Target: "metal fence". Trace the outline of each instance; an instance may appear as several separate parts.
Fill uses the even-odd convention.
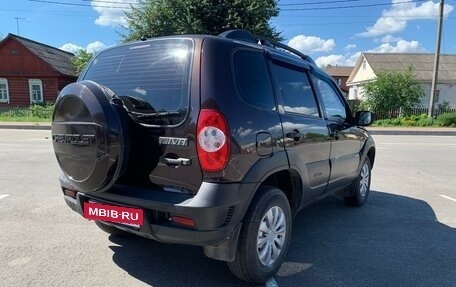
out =
[[[396,118],[404,116],[411,116],[424,114],[428,114],[429,109],[427,108],[417,107],[419,108],[413,108],[405,110],[402,109],[398,109],[390,110],[386,112],[374,112],[375,114],[375,118],[378,120],[385,119],[389,119]],[[456,108],[450,108],[446,109],[434,109],[433,114],[434,116],[438,116],[445,113],[456,113]]]

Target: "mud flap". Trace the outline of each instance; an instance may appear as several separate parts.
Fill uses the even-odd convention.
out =
[[[208,257],[217,260],[230,262],[234,261],[238,243],[239,236],[242,224],[241,221],[231,232],[229,236],[222,244],[215,246],[212,245],[204,246],[204,254]]]

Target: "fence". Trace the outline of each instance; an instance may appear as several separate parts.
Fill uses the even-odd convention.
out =
[[[54,109],[53,105],[33,105],[28,107],[10,107],[0,106],[0,117],[13,118],[39,118],[48,119],[52,118],[53,110]]]
[[[423,108],[419,107],[417,108],[413,108],[409,109],[406,111],[402,109],[398,109],[390,110],[386,112],[374,112],[375,114],[375,119],[379,120],[395,118],[403,116],[410,116],[415,115],[428,114],[429,109],[427,108]],[[450,108],[446,109],[434,109],[433,113],[434,117],[445,113],[456,113],[456,108]]]

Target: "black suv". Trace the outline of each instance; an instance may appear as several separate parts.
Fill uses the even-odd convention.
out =
[[[229,269],[239,278],[254,283],[264,282],[276,272],[285,258],[291,235],[293,216],[302,208],[334,192],[342,196],[348,204],[362,206],[369,195],[371,172],[375,156],[374,141],[362,127],[372,122],[371,112],[359,112],[353,115],[334,81],[307,56],[285,45],[256,36],[244,30],[231,30],[218,36],[191,35],[164,37],[117,46],[99,53],[80,76],[78,81],[65,87],[57,98],[52,126],[52,136],[55,153],[63,173],[60,180],[66,204],[87,219],[93,219],[99,228],[111,234],[135,234],[163,242],[202,246],[207,257],[228,262]]]

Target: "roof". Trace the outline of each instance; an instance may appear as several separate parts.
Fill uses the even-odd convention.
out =
[[[349,77],[354,68],[353,66],[329,66],[329,67],[325,69],[326,73],[334,77]]]
[[[45,44],[41,43],[19,36],[10,33],[2,42],[7,40],[9,38],[13,38],[19,42],[29,50],[40,58],[46,62],[56,71],[64,75],[71,76],[77,76],[76,69],[71,60],[74,54],[56,48]]]
[[[358,63],[363,55],[371,67],[376,74],[381,71],[405,71],[411,63],[413,64],[415,76],[417,80],[425,82],[432,81],[434,66],[435,54],[413,53],[362,53],[356,65],[358,69],[361,63]],[[439,62],[438,82],[456,82],[456,55],[451,55],[441,54]]]

